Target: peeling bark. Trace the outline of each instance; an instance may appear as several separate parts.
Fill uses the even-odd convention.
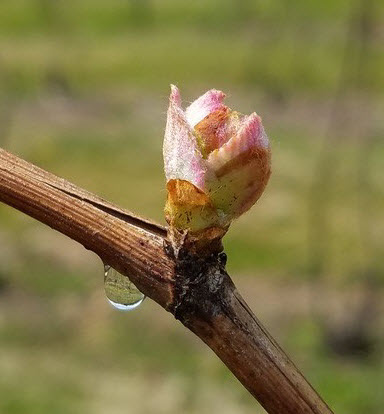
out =
[[[203,255],[184,246],[181,239],[179,248],[175,251],[169,239],[165,228],[135,215],[108,202],[5,151],[0,148],[0,200],[79,242],[86,248],[94,252],[104,261],[129,278],[145,294],[171,313],[209,346],[248,390],[270,414],[298,414],[305,413],[328,414],[332,412],[257,319],[240,295],[225,269],[226,255],[215,248],[211,254]]]

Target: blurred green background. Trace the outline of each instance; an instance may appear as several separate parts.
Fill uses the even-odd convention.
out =
[[[273,176],[258,205],[235,223],[225,239],[229,271],[248,303],[337,414],[384,414],[384,323],[383,288],[384,219],[384,120],[384,3],[379,0],[294,0],[196,0],[191,2],[172,0],[2,0],[0,6],[0,146],[119,205],[162,222],[165,193],[161,151],[170,82],[180,86],[185,105],[212,87],[226,91],[228,105],[242,113],[259,112],[273,145]],[[264,412],[207,347],[149,299],[132,313],[121,313],[111,308],[103,295],[103,265],[97,257],[70,240],[11,208],[0,204],[0,413],[12,414],[69,413],[260,413]]]

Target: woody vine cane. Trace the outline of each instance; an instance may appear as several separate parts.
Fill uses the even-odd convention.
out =
[[[168,147],[177,152],[170,139],[169,131],[181,131],[176,137],[180,144],[188,142],[194,147],[187,165],[193,167],[191,171],[171,160],[165,160],[168,194],[166,213],[170,226],[167,234],[164,228],[134,215],[5,151],[0,149],[0,200],[63,233],[94,252],[105,262],[122,274],[128,276],[141,292],[172,313],[211,348],[269,413],[331,413],[331,411],[253,314],[238,292],[225,270],[225,256],[222,252],[221,238],[228,229],[229,223],[253,204],[261,194],[269,176],[270,148],[259,117],[255,114],[245,117],[230,110],[221,103],[225,95],[217,91],[210,91],[192,104],[202,118],[194,124],[190,119],[191,109],[182,111],[178,89],[172,88],[164,148],[166,157]],[[224,183],[232,177],[236,180],[233,190],[243,190],[231,198]],[[258,185],[240,185],[253,171]],[[185,175],[175,176],[180,171]]]

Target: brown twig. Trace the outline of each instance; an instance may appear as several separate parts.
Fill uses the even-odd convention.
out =
[[[225,254],[221,253],[202,258],[193,256],[183,248],[176,256],[170,247],[165,228],[140,218],[105,201],[5,151],[0,148],[0,200],[59,231],[82,244],[86,248],[95,252],[103,261],[129,277],[140,290],[170,312],[210,347],[249,391],[264,407],[270,414],[297,414],[306,413],[327,414],[331,411],[256,318],[238,292],[225,270]]]

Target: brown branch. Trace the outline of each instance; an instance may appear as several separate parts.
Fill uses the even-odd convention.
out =
[[[304,413],[329,414],[331,411],[256,318],[238,292],[225,270],[225,253],[215,254],[204,258],[193,256],[183,249],[175,256],[169,246],[165,228],[136,216],[105,201],[5,151],[0,148],[0,200],[59,231],[96,253],[103,261],[129,277],[140,290],[170,312],[210,347],[249,391],[264,407],[270,414],[297,414]]]

